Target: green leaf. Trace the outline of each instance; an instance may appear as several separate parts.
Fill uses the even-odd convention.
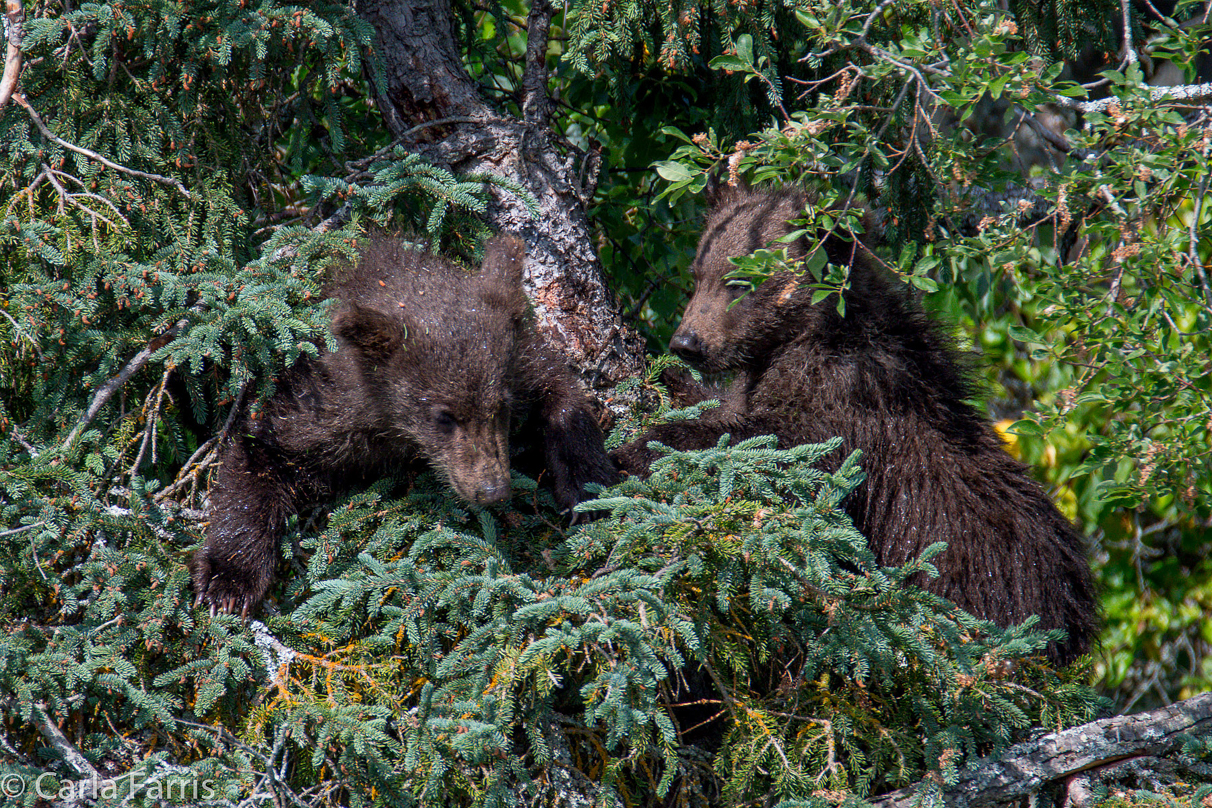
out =
[[[655,164],[656,172],[664,179],[671,182],[684,182],[691,179],[695,174],[683,164],[671,161],[663,161]]]
[[[815,277],[820,278],[821,272],[828,263],[828,256],[823,247],[819,247],[804,258],[804,265]]]
[[[748,34],[743,34],[736,39],[735,46],[737,57],[747,66],[751,66],[754,60],[753,51],[753,38]]]
[[[1008,329],[1008,333],[1010,337],[1021,342],[1031,344],[1040,344],[1044,341],[1039,334],[1027,326],[1021,325],[1011,325]]]
[[[994,100],[1000,99],[1004,87],[1011,77],[1011,74],[1007,73],[992,80],[987,87],[990,97]]]
[[[749,69],[750,65],[734,56],[728,55],[721,55],[710,60],[709,67],[720,70],[743,71]]]
[[[1012,424],[1008,429],[1013,433],[1020,436],[1029,437],[1041,437],[1044,433],[1044,428],[1037,421],[1029,419],[1020,419]]]

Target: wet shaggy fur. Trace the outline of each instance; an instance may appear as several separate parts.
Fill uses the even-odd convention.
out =
[[[510,426],[522,422],[516,442],[542,456],[543,479],[552,486],[560,507],[569,508],[586,498],[586,483],[610,484],[617,479],[590,404],[566,363],[549,349],[532,324],[522,285],[523,244],[511,236],[490,241],[478,275],[384,237],[367,238],[356,265],[340,272],[327,294],[335,300],[331,327],[340,349],[314,360],[302,360],[280,380],[278,391],[256,420],[244,413],[221,457],[222,464],[211,490],[210,521],[204,544],[191,564],[195,594],[214,609],[246,613],[262,599],[273,577],[287,518],[305,506],[322,502],[344,487],[420,459],[433,467],[464,500],[484,506],[510,497]]]
[[[735,440],[774,433],[783,447],[842,436],[845,450],[862,449],[866,481],[847,499],[846,508],[882,565],[896,565],[915,557],[933,542],[946,541],[949,548],[933,560],[940,577],[915,582],[979,616],[1007,626],[1039,614],[1041,629],[1065,628],[1067,640],[1048,649],[1054,662],[1069,662],[1089,648],[1097,633],[1096,599],[1082,538],[1018,461],[1009,455],[986,419],[966,402],[976,392],[947,337],[899,282],[889,276],[858,244],[830,235],[824,241],[830,262],[852,266],[844,318],[837,314],[835,297],[812,306],[810,294],[791,274],[776,275],[734,304],[740,290],[726,284],[723,276],[735,267],[727,260],[767,246],[791,230],[786,221],[799,216],[812,199],[802,190],[732,191],[710,213],[694,264],[695,291],[670,345],[673,351],[704,372],[737,371],[738,378],[722,397],[722,406],[698,420],[662,425],[613,453],[614,461],[631,474],[645,474],[657,455],[646,446],[652,439],[681,450],[712,446],[726,432]],[[803,256],[806,244],[788,245],[791,257]]]

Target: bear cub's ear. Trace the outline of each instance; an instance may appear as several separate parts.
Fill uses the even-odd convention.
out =
[[[486,244],[481,269],[481,279],[485,286],[486,296],[498,311],[508,312],[519,318],[527,311],[528,304],[522,285],[526,246],[524,241],[516,235],[506,233],[495,237]]]
[[[332,329],[335,336],[354,347],[370,360],[378,362],[386,360],[401,347],[406,336],[406,327],[399,317],[393,318],[376,310],[364,307],[355,303],[349,305],[333,316]]]
[[[708,171],[704,188],[702,193],[709,209],[713,210],[719,207],[730,198],[739,194],[748,193],[750,189],[748,183],[742,178],[738,178],[735,185],[730,185],[728,172],[724,164],[719,164]]]

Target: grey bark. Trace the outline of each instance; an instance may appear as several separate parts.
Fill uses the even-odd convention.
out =
[[[1188,736],[1205,737],[1212,735],[1212,693],[1206,693],[1154,711],[1103,719],[1015,745],[996,758],[978,763],[975,767],[961,771],[958,782],[944,790],[941,803],[956,808],[996,805],[1036,794],[1052,783],[1066,780],[1068,803],[1083,805],[1090,775],[1107,767],[1122,766],[1125,762],[1173,754]],[[870,801],[876,808],[906,808],[923,804],[918,787],[908,787]]]
[[[607,287],[584,209],[582,174],[590,158],[560,139],[549,127],[546,64],[547,41],[553,8],[548,0],[536,0],[529,13],[527,59],[523,78],[522,119],[502,113],[491,104],[464,69],[454,35],[451,0],[358,0],[357,13],[374,27],[385,63],[386,87],[376,87],[377,102],[393,134],[403,146],[459,174],[485,172],[500,175],[525,187],[538,203],[539,217],[533,218],[522,200],[496,188],[486,217],[493,228],[518,234],[527,242],[526,285],[542,329],[553,345],[564,352],[592,389],[599,393],[642,370],[643,347],[637,335],[623,324],[615,298]]]

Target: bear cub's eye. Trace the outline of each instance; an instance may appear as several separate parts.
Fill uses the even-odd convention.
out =
[[[727,280],[725,287],[730,299],[734,301],[739,299],[747,295],[755,289],[755,285],[747,279],[736,278]]]
[[[434,421],[439,431],[444,434],[448,434],[452,433],[457,425],[457,421],[449,411],[443,410],[439,410],[434,417]]]

